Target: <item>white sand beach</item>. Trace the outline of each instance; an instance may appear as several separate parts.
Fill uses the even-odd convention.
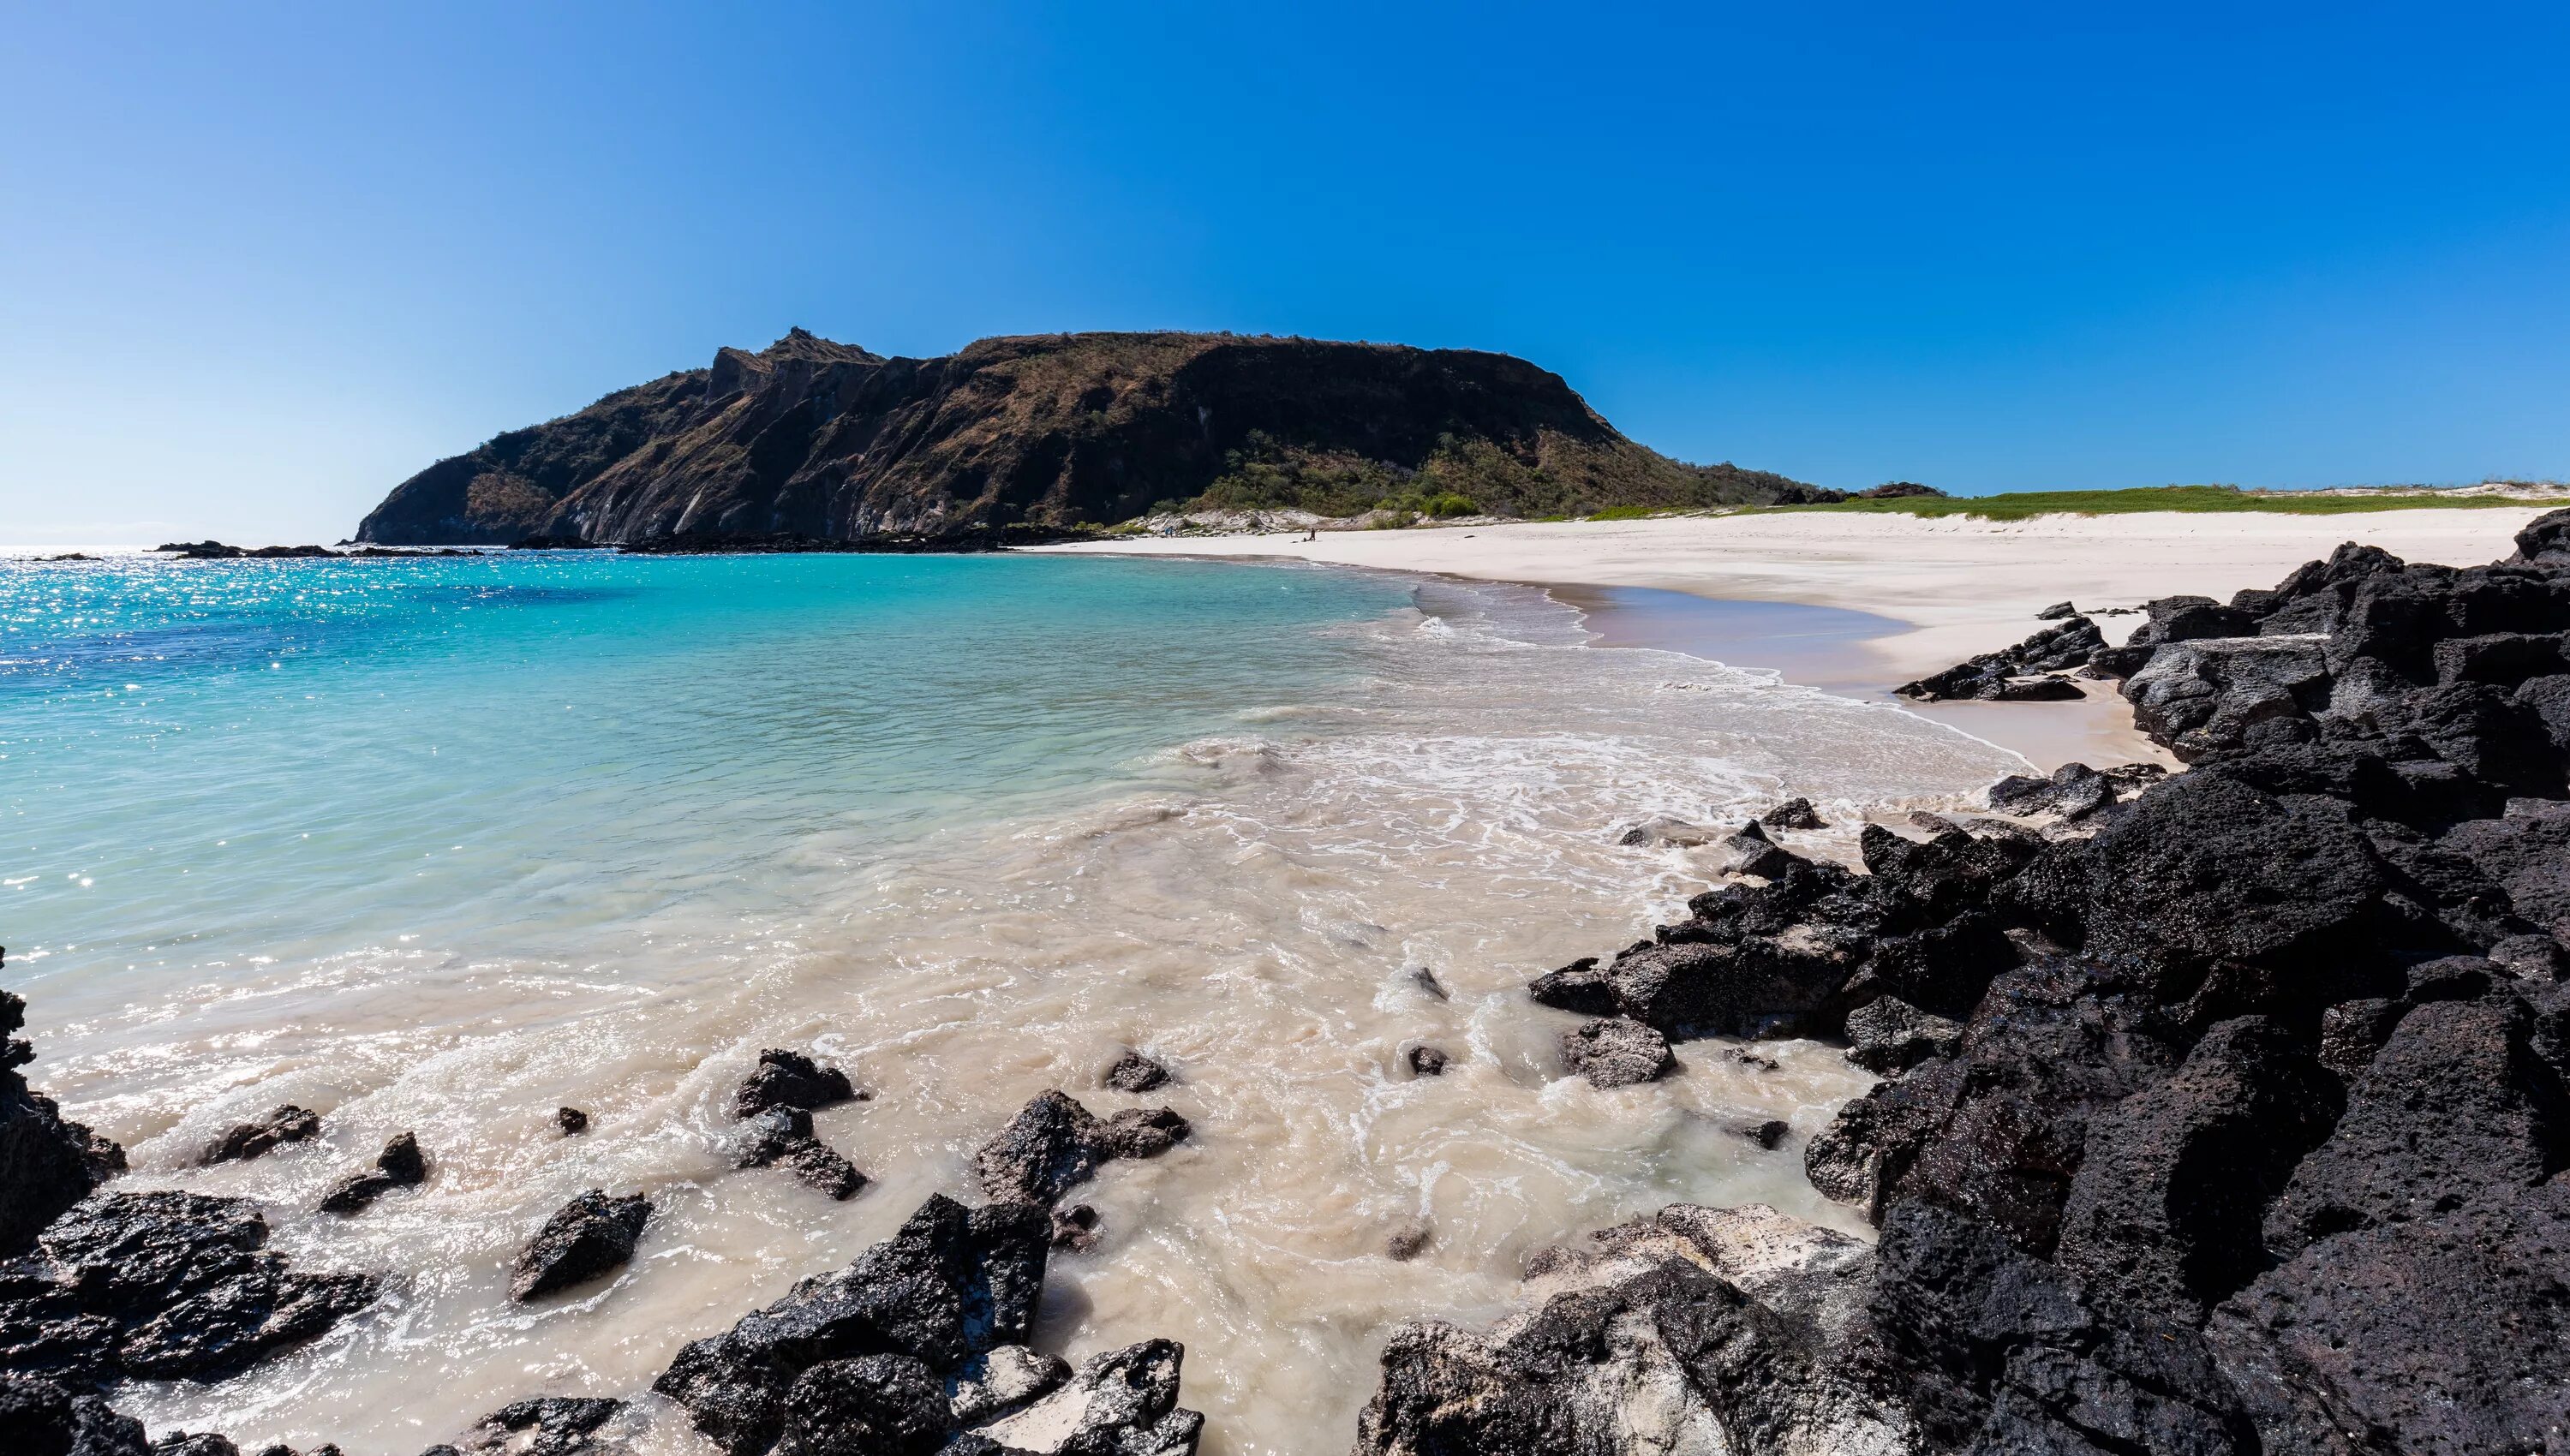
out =
[[[2472,565],[2511,552],[2513,535],[2545,507],[2366,512],[2325,516],[2254,513],[2050,516],[2015,522],[1806,513],[1329,533],[1151,539],[1043,547],[1062,552],[1288,558],[1570,588],[1644,587],[1718,599],[1802,603],[1875,613],[1909,626],[1849,646],[1865,664],[1854,683],[1843,661],[1808,675],[1789,662],[1772,662],[1792,680],[1879,691],[2025,636],[2042,606],[2067,599],[2090,611],[2184,592],[2225,598],[2242,587],[2272,585],[2296,566],[2353,540],[2374,545],[2410,560]],[[2158,756],[2107,691],[2086,714],[2055,704],[1943,704],[1923,711],[2018,751],[2045,769],[2074,756],[2096,761]],[[2106,616],[2099,625],[2115,641],[2140,622],[2139,616]]]

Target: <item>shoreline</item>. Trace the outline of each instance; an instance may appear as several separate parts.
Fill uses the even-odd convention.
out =
[[[1604,645],[1654,646],[1742,666],[1779,670],[1787,681],[1872,701],[1887,701],[2022,756],[2046,773],[2065,761],[2175,763],[2133,725],[2129,708],[2110,684],[2084,683],[2082,703],[1914,703],[1892,697],[1892,687],[2021,639],[2041,624],[2034,613],[2064,599],[2090,611],[2184,593],[2227,599],[2240,588],[2262,586],[2357,538],[2411,560],[2466,564],[2505,555],[2515,533],[2544,511],[2534,507],[2403,511],[2348,516],[2154,514],[2037,518],[2021,522],[1812,514],[1500,525],[1298,536],[1168,538],[1024,547],[1022,553],[1295,560],[1538,586],[1581,612]],[[1807,627],[1803,650],[1721,656],[1704,649],[1715,639],[1777,650],[1798,639],[1755,615],[1760,603],[1843,613]],[[1636,593],[1662,592],[1730,608],[1699,616]],[[2109,640],[2118,643],[2143,619],[2137,614],[2098,618]],[[1859,635],[1859,620],[1885,624]]]

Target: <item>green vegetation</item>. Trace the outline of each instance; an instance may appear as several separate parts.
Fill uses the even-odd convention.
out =
[[[1658,508],[1626,505],[1606,507],[1592,513],[1585,518],[1590,521],[1609,522],[1647,519],[1659,513]]]
[[[2252,492],[2226,486],[2175,486],[2151,489],[2017,493],[1975,498],[1900,498],[1758,508],[1773,511],[1808,511],[1859,514],[1906,514],[1923,517],[1968,517],[1998,521],[2016,521],[2049,514],[2099,515],[2168,512],[2198,513],[2259,512],[2308,515],[2331,515],[2431,508],[2489,508],[2570,505],[2570,497],[2535,501],[2497,496],[2466,496],[2430,491],[2406,491],[2341,496],[2325,496],[2288,492]]]

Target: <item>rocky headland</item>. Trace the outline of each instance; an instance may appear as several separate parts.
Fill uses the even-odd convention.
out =
[[[1989,817],[1865,827],[1857,867],[1794,848],[1826,828],[1809,803],[1785,803],[1719,841],[1732,869],[1648,939],[1535,978],[1530,1000],[1586,1019],[1561,1036],[1562,1071],[1610,1089],[1665,1076],[1690,1040],[1820,1037],[1882,1079],[1805,1147],[1809,1180],[1880,1230],[1872,1244],[1763,1210],[1672,1206],[1531,1259],[1519,1312],[1484,1331],[1429,1319],[1391,1331],[1354,1447],[1361,1456],[1739,1453],[2469,1453],[2555,1450],[2570,1416],[2570,511],[2533,521],[2510,560],[2472,568],[2414,565],[2355,544],[2267,588],[2157,600],[2130,641],[2110,647],[2077,616],[1919,685],[1920,694],[2035,699],[2073,675],[2118,680],[2142,728],[2187,766],[2179,773],[2081,766],[1992,786]],[[979,1206],[934,1195],[888,1241],[681,1348],[654,1388],[725,1453],[1187,1453],[1203,1421],[1177,1404],[1182,1350],[1154,1338],[1071,1366],[1028,1343],[1050,1254],[1095,1235],[1097,1214],[1063,1201],[1110,1160],[1155,1157],[1196,1132],[1174,1108],[1135,1108],[1101,1119],[1060,1090],[1030,1102],[971,1161]],[[246,1200],[105,1189],[122,1156],[26,1087],[12,1039],[0,1089],[0,1448],[66,1456],[235,1456],[219,1434],[147,1436],[110,1404],[127,1379],[223,1379],[368,1308],[377,1274],[297,1269],[265,1249],[265,1216]],[[810,1109],[865,1095],[839,1070],[778,1048],[737,1092],[742,1166],[791,1168],[816,1200],[853,1196],[864,1177],[811,1135]],[[653,1237],[647,1200],[601,1188],[536,1229],[519,1267],[521,1298],[649,1273],[630,1260]],[[438,1451],[612,1451],[638,1418],[624,1399],[544,1395],[497,1410]],[[348,1218],[430,1174],[407,1136],[349,1181]],[[208,1150],[238,1158],[307,1133],[308,1111],[284,1106]],[[1104,1084],[1144,1092],[1175,1080],[1136,1052],[1100,1072]]]
[[[381,546],[671,543],[683,550],[904,540],[948,548],[1050,540],[1077,528],[1134,520],[1165,504],[1298,508],[1339,516],[1404,502],[1431,514],[1556,515],[1617,506],[1688,507],[1837,497],[1768,472],[1683,465],[1624,438],[1554,374],[1509,356],[1472,351],[1215,334],[1061,334],[986,339],[939,359],[885,357],[796,330],[762,351],[720,349],[711,364],[620,391],[562,419],[504,434],[403,481],[358,527],[357,541]]]

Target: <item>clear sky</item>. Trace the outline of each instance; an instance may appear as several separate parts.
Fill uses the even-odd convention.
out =
[[[1555,369],[1626,433],[1685,460],[1731,460],[1843,488],[1911,478],[1960,492],[2212,481],[2277,486],[2570,476],[2570,17],[2557,6],[1353,5],[473,6],[10,4],[0,47],[0,542],[334,541],[395,483],[437,457],[796,324],[886,353],[939,354],[988,334],[1118,328],[1226,329],[1500,349]]]

